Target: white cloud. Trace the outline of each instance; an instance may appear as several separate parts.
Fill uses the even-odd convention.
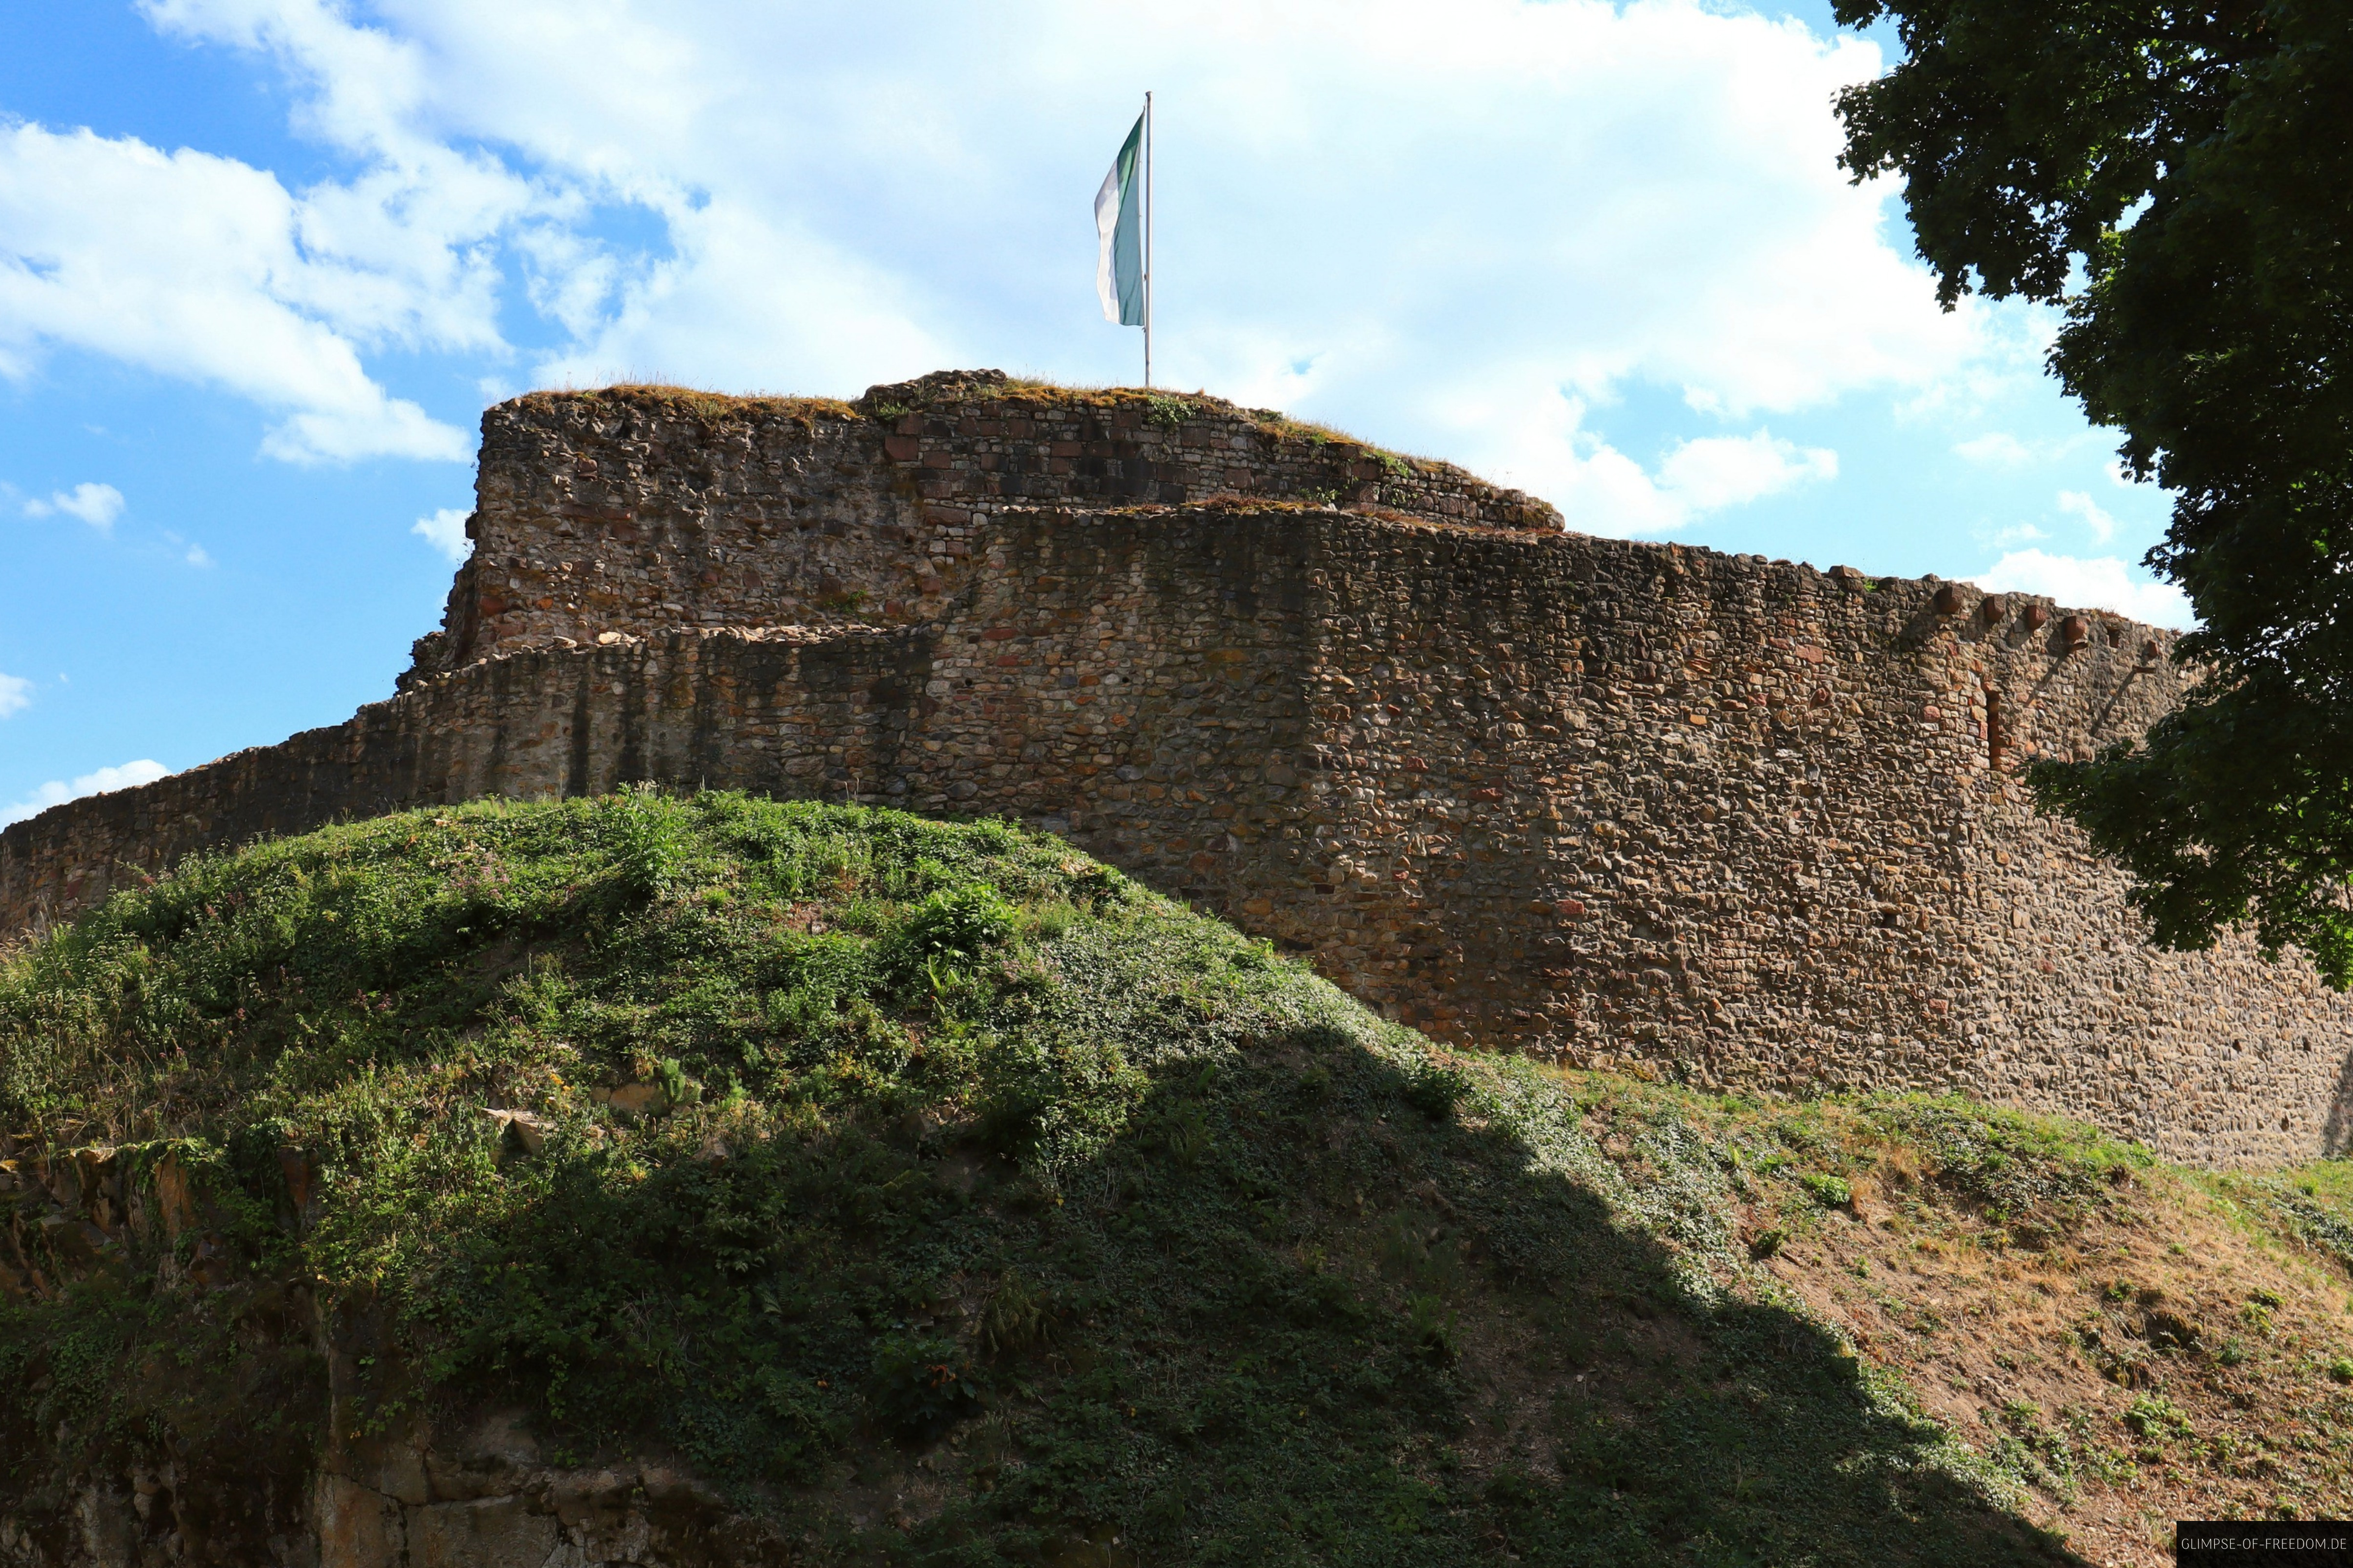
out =
[[[472,552],[472,542],[466,537],[465,525],[470,512],[466,509],[439,509],[432,517],[417,520],[409,531],[422,537],[438,552],[453,562],[463,563]]]
[[[1955,453],[1973,464],[2004,469],[2019,468],[2034,459],[2035,450],[2013,436],[2000,432],[1991,432],[1957,443],[1952,447]]]
[[[1704,437],[1681,444],[1660,464],[1660,487],[1694,515],[1748,502],[1810,481],[1835,479],[1838,472],[1837,453],[1824,448],[1800,449],[1761,430],[1744,437]]]
[[[1714,512],[1838,476],[1838,454],[1831,449],[1799,447],[1763,429],[1741,437],[1708,437],[1679,443],[1651,470],[1586,427],[1587,404],[1556,388],[1523,397],[1506,395],[1468,395],[1451,411],[1490,459],[1482,470],[1509,484],[1546,496],[1561,508],[1570,528],[1582,531],[1626,535],[1653,534],[1687,526]]]
[[[270,455],[301,462],[376,456],[461,459],[471,454],[465,433],[430,419],[416,404],[392,397],[362,368],[362,346],[490,348],[498,342],[487,316],[491,270],[479,279],[449,243],[438,247],[449,263],[437,269],[417,253],[433,246],[411,233],[375,234],[355,220],[337,222],[338,205],[363,196],[327,189],[298,201],[268,172],[190,149],[168,154],[138,142],[23,125],[0,130],[0,375],[23,380],[55,346],[99,353],[174,378],[222,387],[283,416],[265,444]],[[365,193],[384,223],[401,229],[393,192]]]
[[[2120,558],[2077,559],[2031,549],[2004,554],[1989,571],[1977,574],[1974,581],[1987,591],[2021,592],[2049,595],[2065,606],[2106,609],[2154,625],[2182,628],[2191,626],[2193,617],[2186,596],[2175,586],[2143,580]]]
[[[108,531],[124,509],[125,499],[118,489],[109,484],[84,482],[69,491],[54,492],[47,500],[31,499],[23,503],[25,516],[44,517],[61,512],[77,518],[103,531]]]
[[[166,531],[163,536],[167,544],[174,550],[180,552],[180,559],[187,565],[201,569],[209,568],[216,564],[214,558],[199,544],[188,541],[176,532]]]
[[[33,683],[26,679],[0,673],[0,719],[5,719],[30,705],[32,700]]]
[[[2077,491],[2060,491],[2056,500],[2060,511],[2079,519],[2090,531],[2095,543],[2107,543],[2115,535],[2118,528],[2116,519],[2092,500],[2087,493]]]
[[[49,781],[13,805],[0,806],[0,826],[29,818],[55,805],[82,797],[141,785],[166,776],[169,771],[154,760],[143,759],[115,766],[104,767],[69,781]]]
[[[1881,68],[1876,46],[1698,1],[1311,0],[1277,7],[1231,0],[1171,9],[1044,0],[992,7],[894,0],[858,8],[692,0],[388,0],[364,9],[316,0],[146,0],[145,14],[172,37],[267,53],[297,85],[299,129],[344,153],[363,173],[291,194],[270,174],[206,155],[27,132],[45,160],[84,163],[125,189],[108,212],[161,211],[170,237],[105,270],[87,259],[132,221],[74,212],[90,300],[198,298],[206,309],[136,310],[120,331],[46,298],[38,341],[69,342],[224,384],[285,412],[269,447],[276,456],[450,455],[455,434],[370,381],[360,355],[383,345],[511,357],[494,307],[502,271],[555,338],[534,360],[541,381],[671,378],[729,388],[841,392],[949,363],[992,363],[1081,381],[1134,378],[1135,341],[1094,318],[1088,197],[1134,110],[1128,87],[1149,74],[1160,89],[1157,380],[1310,413],[1392,444],[1446,453],[1548,494],[1587,529],[1649,530],[1832,473],[1828,456],[1753,435],[1702,435],[1648,474],[1582,426],[1635,382],[1675,389],[1703,416],[1743,422],[1880,388],[1924,407],[2018,374],[2038,318],[1971,301],[1946,315],[1889,222],[1892,188],[1846,183],[1831,95]],[[18,311],[0,290],[0,356]],[[159,254],[176,247],[191,258],[185,280]]]

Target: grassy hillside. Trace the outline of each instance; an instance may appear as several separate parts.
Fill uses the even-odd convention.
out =
[[[557,1465],[653,1458],[687,1468],[821,1562],[1183,1563],[1962,1563],[2160,1561],[2158,1525],[2177,1516],[2346,1511],[2352,1410],[2344,1180],[2335,1168],[2226,1179],[2181,1172],[2079,1130],[1940,1100],[1762,1105],[1443,1049],[1377,1018],[1285,959],[1040,837],[853,808],[635,795],[397,816],[194,864],[0,963],[0,1512],[44,1521],[73,1478],[172,1462],[182,1495],[212,1488],[219,1539],[284,1527],[328,1432],[441,1434],[511,1408]]]

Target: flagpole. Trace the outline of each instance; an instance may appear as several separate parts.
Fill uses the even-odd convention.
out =
[[[1152,279],[1152,248],[1154,234],[1153,191],[1154,163],[1152,114],[1153,94],[1147,89],[1145,101],[1145,141],[1144,144],[1145,173],[1144,255],[1144,386],[1148,389],[1151,384]]]

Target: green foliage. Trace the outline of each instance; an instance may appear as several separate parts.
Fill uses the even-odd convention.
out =
[[[1461,1073],[1446,1065],[1434,1061],[1420,1065],[1408,1075],[1401,1095],[1409,1106],[1433,1120],[1445,1120],[1469,1091],[1470,1085]]]
[[[1939,1183],[1986,1209],[1990,1217],[2001,1220],[2038,1217],[2062,1228],[2070,1227],[2156,1162],[2147,1147],[2110,1138],[2079,1123],[2022,1111],[1977,1106],[1955,1097],[1908,1095],[1878,1101],[1864,1112],[1873,1122],[1934,1159]]]
[[[950,1426],[980,1408],[985,1394],[966,1351],[952,1340],[936,1336],[893,1334],[878,1342],[873,1352],[870,1394],[873,1409],[886,1430],[896,1438],[915,1441],[934,1438]]]
[[[2076,817],[2099,848],[2126,865],[2158,941],[2181,949],[2209,946],[2220,930],[2251,920],[2265,949],[2304,948],[2333,986],[2353,981],[2353,907],[2343,896],[2353,860],[2353,10],[2336,0],[2253,0],[2247,4],[2052,4],[2040,0],[1838,0],[1842,25],[1895,18],[1906,57],[1891,74],[1841,93],[1852,172],[1901,171],[1918,241],[1948,305],[1968,289],[2066,303],[2068,316],[2050,363],[2094,421],[2122,429],[2126,468],[2176,493],[2171,529],[2147,562],[2185,589],[2202,625],[2176,651],[2207,671],[2184,705],[2143,737],[2086,762],[2043,759],[2030,775],[2043,805]]]
[[[2042,1411],[2031,1401],[2012,1399],[1998,1412],[1988,1408],[1983,1417],[1997,1429],[1988,1457],[1994,1465],[2025,1485],[2039,1488],[2068,1501],[2074,1498],[2081,1462],[2077,1446],[2069,1434],[2044,1422]]]
[[[1375,1017],[1283,958],[1035,835],[869,810],[638,792],[604,800],[408,814],[195,862],[0,964],[0,1128],[27,1152],[105,1142],[185,1172],[200,1215],[171,1261],[130,1242],[51,1299],[0,1306],[0,1507],[64,1470],[150,1443],[276,1456],[290,1496],[315,1456],[327,1389],[313,1324],[373,1344],[353,1418],[390,1432],[419,1405],[518,1405],[559,1462],[637,1454],[684,1463],[831,1561],[1067,1561],[1110,1542],[1148,1562],[1447,1564],[1494,1560],[1638,1564],[1713,1560],[1926,1563],[2031,1557],[2037,1537],[1989,1501],[1948,1439],[1871,1387],[1836,1341],[1788,1305],[1726,1295],[1715,1271],[1743,1267],[1716,1207],[1727,1192],[1715,1149],[1669,1105],[1645,1111],[1638,1186],[1599,1152],[1562,1083],[1529,1064],[1435,1047]],[[932,1508],[903,1532],[860,1526],[850,1500],[914,1479]],[[1508,1464],[1462,1458],[1494,1437],[1494,1368],[1509,1368]],[[501,1135],[486,1107],[531,1113],[536,1146]],[[287,1172],[309,1173],[298,1215]]]
[[[2188,1417],[2169,1399],[2159,1394],[2145,1393],[2135,1395],[2121,1416],[2123,1423],[2138,1436],[2158,1441],[2186,1437],[2191,1435],[2191,1425]]]
[[[901,984],[911,982],[919,971],[934,978],[935,986],[947,984],[941,975],[968,970],[1013,939],[1016,911],[995,889],[985,884],[933,892],[907,911],[893,935],[888,962],[891,979]]]
[[[1827,1208],[1846,1206],[1853,1201],[1851,1183],[1837,1174],[1809,1173],[1799,1176],[1799,1184],[1814,1202]]]

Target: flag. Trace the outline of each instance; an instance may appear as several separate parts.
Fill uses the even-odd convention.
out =
[[[1094,208],[1099,237],[1098,291],[1106,321],[1124,325],[1142,325],[1145,320],[1140,217],[1141,153],[1145,121],[1140,116],[1097,194]]]

